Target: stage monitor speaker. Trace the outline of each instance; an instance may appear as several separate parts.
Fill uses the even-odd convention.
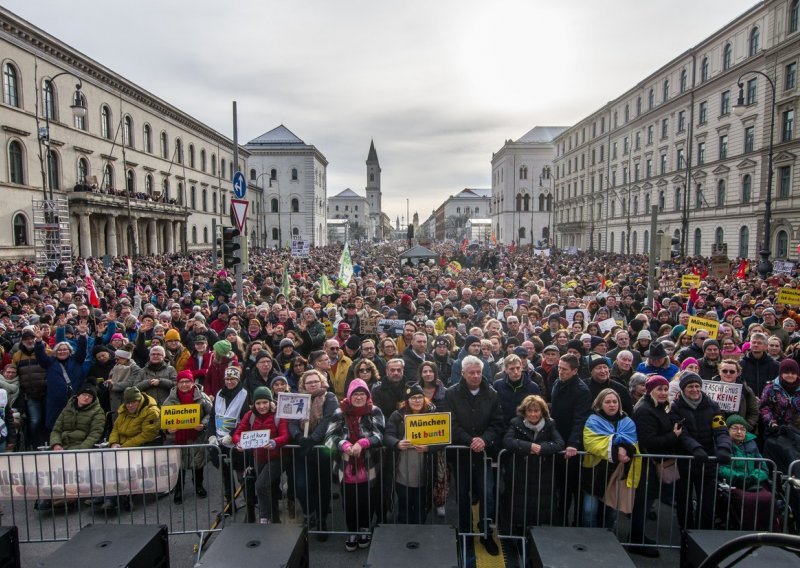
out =
[[[16,526],[11,526],[7,527],[0,527],[0,568],[21,568],[20,558],[18,531]]]
[[[36,565],[40,568],[87,568],[114,567],[137,568],[169,568],[170,564],[169,552],[168,527],[164,525],[141,525],[95,524],[86,526],[54,553]]]
[[[634,568],[634,564],[612,532],[602,528],[556,527],[540,526],[530,528],[530,560],[532,568],[573,568],[577,566],[590,566],[594,568]]]
[[[753,533],[746,531],[707,530],[691,530],[686,532],[681,550],[681,565],[690,568],[697,568],[706,558],[723,545],[733,539]],[[795,566],[800,565],[800,558],[790,552],[774,547],[763,546],[757,549],[750,555],[735,565],[739,568],[764,568],[764,566]],[[744,551],[735,552],[734,558],[741,556]],[[734,559],[729,557],[727,564]]]
[[[201,558],[196,567],[216,568],[226,566],[256,566],[260,568],[309,568],[308,538],[305,528],[300,525],[282,524],[247,524],[233,523],[226,526],[214,539],[207,551]]]
[[[443,525],[401,525],[382,524],[374,529],[368,558],[363,568],[458,568],[458,540],[454,527]]]

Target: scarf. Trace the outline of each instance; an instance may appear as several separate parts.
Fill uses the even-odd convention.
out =
[[[526,419],[523,419],[523,423],[525,427],[534,431],[537,435],[543,430],[545,423],[544,418],[540,418],[539,422],[535,423],[535,424],[530,422]]]
[[[369,398],[363,407],[353,407],[347,399],[341,401],[340,408],[344,414],[348,431],[348,441],[352,444],[356,444],[360,437],[360,421],[361,417],[372,413],[372,402]],[[354,476],[359,469],[365,467],[365,460],[366,452],[362,452],[358,458],[350,458],[347,462],[346,467],[352,468],[352,472]]]
[[[682,398],[686,405],[690,407],[692,410],[696,410],[701,402],[703,401],[702,397],[696,401],[693,401],[684,396]]]
[[[779,382],[781,386],[789,395],[794,395],[796,391],[800,388],[800,380],[796,380],[792,383],[788,383],[781,378],[779,378]]]

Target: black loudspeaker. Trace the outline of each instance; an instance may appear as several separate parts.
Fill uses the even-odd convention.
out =
[[[10,527],[0,527],[0,568],[20,568],[21,565],[20,560],[18,531],[16,526]]]
[[[309,568],[308,538],[305,528],[299,525],[281,524],[230,524],[219,533],[196,567],[215,568],[229,566],[251,566],[261,568]]]
[[[168,527],[164,525],[111,525],[97,524],[88,525],[50,556],[35,566],[42,568],[90,568],[111,567],[140,568],[169,568],[170,564],[169,552]]]
[[[455,527],[443,525],[386,525],[377,525],[374,531],[367,561],[363,568],[458,568],[458,543]]]
[[[603,528],[553,527],[541,526],[530,528],[530,567],[535,568],[569,568],[590,566],[594,568],[634,568],[634,564],[613,533]]]
[[[681,566],[688,568],[697,568],[710,555],[726,543],[736,538],[754,533],[743,531],[709,530],[690,530],[684,535],[681,550]],[[764,566],[797,566],[800,562],[797,555],[782,549],[764,546],[757,549],[749,556],[736,564],[736,568],[764,568]],[[733,559],[742,555],[745,551],[739,551],[724,563],[729,564]]]

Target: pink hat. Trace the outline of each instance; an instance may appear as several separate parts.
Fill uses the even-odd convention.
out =
[[[699,366],[699,363],[697,359],[693,357],[687,357],[681,364],[680,370],[682,371],[686,369],[689,365],[693,364]]]
[[[119,339],[119,340],[123,340],[125,339],[124,336],[120,333],[116,333],[112,335],[111,340],[112,341]]]

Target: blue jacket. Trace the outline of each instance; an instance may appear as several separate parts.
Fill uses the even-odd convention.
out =
[[[62,371],[62,365],[57,362],[55,355],[50,356],[46,355],[44,342],[37,340],[34,350],[39,365],[46,370],[47,390],[45,412],[45,427],[49,434],[59,415],[66,405],[70,397],[82,387],[85,375],[84,366],[87,350],[87,337],[79,336],[76,342],[77,348],[64,365],[72,386],[68,386]]]

